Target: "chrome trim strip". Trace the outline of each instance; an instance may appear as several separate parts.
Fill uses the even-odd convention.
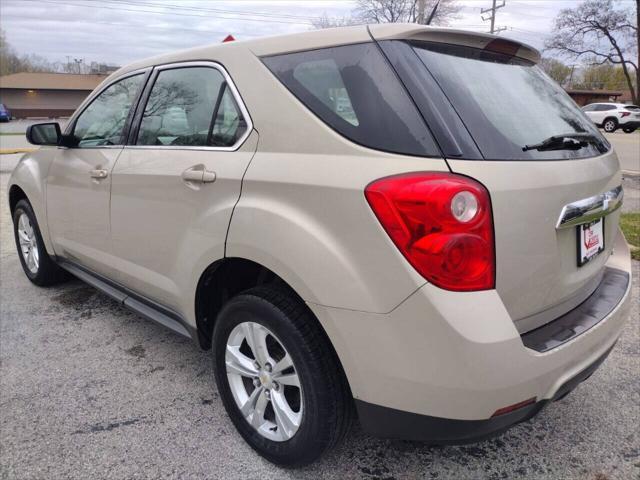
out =
[[[612,189],[603,193],[571,203],[563,207],[560,216],[556,225],[556,229],[560,229],[567,228],[586,223],[596,220],[613,212],[622,206],[624,194],[622,186],[620,185]]]
[[[234,145],[228,147],[202,146],[183,146],[161,145],[124,145],[124,149],[132,149],[175,150],[196,150],[219,151],[225,151],[229,152],[238,150],[242,146],[253,130],[253,122],[238,90],[237,89],[230,76],[222,65],[213,61],[187,61],[185,62],[173,63],[158,65],[154,67],[155,71],[160,72],[166,70],[181,68],[198,67],[206,67],[214,69],[220,72],[223,76],[247,125],[245,132],[236,142]],[[151,79],[155,82],[157,74]],[[144,109],[145,105],[140,106]],[[151,89],[154,89],[152,84]]]

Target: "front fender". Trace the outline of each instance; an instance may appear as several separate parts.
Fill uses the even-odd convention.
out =
[[[56,148],[44,147],[34,152],[25,154],[20,160],[14,169],[9,179],[8,188],[9,195],[11,195],[12,189],[18,187],[24,192],[34,211],[47,253],[51,256],[55,254],[52,243],[50,239],[47,219],[46,204],[46,180],[50,166],[55,156]]]

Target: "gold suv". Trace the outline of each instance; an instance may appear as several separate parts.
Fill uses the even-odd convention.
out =
[[[540,53],[525,45],[485,34],[410,25],[375,25],[352,27],[204,47],[145,60],[124,67],[105,80],[75,112],[63,133],[57,123],[33,124],[26,133],[31,142],[44,147],[23,157],[11,176],[9,193],[17,246],[25,273],[35,285],[48,286],[73,274],[140,314],[188,337],[204,349],[213,348],[216,380],[222,401],[242,437],[263,456],[282,465],[308,464],[337,443],[355,417],[372,434],[440,444],[466,442],[494,435],[532,416],[587,378],[607,356],[620,334],[629,307],[630,263],[628,247],[618,228],[622,192],[620,166],[611,146],[563,90],[536,66]]]

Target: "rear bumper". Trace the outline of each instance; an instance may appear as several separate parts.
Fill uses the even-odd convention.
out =
[[[590,375],[605,359],[620,335],[630,307],[631,273],[629,250],[623,236],[619,232],[614,253],[607,262],[607,268],[619,272],[626,280],[620,296],[607,307],[598,310],[603,317],[591,324],[566,319],[548,333],[553,343],[533,342],[550,346],[539,351],[527,347],[496,291],[472,292],[448,292],[426,284],[388,314],[374,314],[310,305],[325,328],[339,356],[349,381],[363,428],[374,435],[428,441],[434,443],[465,443],[500,433],[514,424],[529,419],[550,402],[561,397]],[[535,398],[534,403],[506,414],[494,416],[499,409]],[[569,328],[573,331],[561,342],[557,342],[559,332],[563,338]],[[586,309],[586,315],[596,310]]]
[[[396,438],[408,440],[421,441],[439,445],[472,443],[496,436],[500,434],[517,424],[528,420],[536,415],[551,402],[563,398],[582,382],[591,376],[596,369],[603,363],[613,348],[611,347],[593,363],[573,377],[558,389],[553,398],[538,401],[508,413],[481,420],[463,420],[442,418],[416,414],[389,408],[356,400],[356,406],[360,421],[371,435],[386,438]]]
[[[631,120],[623,123],[622,120],[619,124],[620,129],[621,128],[639,128],[640,126],[640,120]]]

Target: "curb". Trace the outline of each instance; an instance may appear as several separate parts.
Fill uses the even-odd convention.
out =
[[[32,152],[38,150],[34,148],[12,148],[14,149],[8,148],[10,149],[0,149],[0,155],[3,154],[8,154],[27,153]]]

